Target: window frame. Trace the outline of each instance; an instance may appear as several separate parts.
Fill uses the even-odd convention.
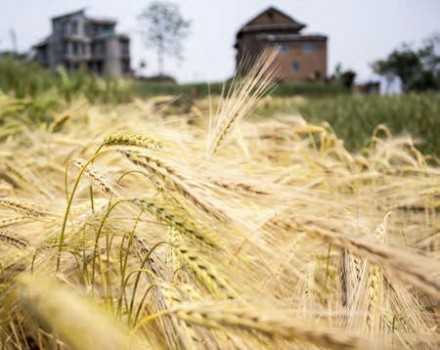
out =
[[[290,48],[289,44],[284,42],[280,42],[276,44],[276,49],[277,53],[282,54],[289,52]]]
[[[315,53],[317,49],[316,44],[315,42],[304,42],[302,46],[302,49],[303,53],[308,54],[313,54]]]

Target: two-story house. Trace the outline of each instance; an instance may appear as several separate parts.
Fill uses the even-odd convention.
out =
[[[116,21],[112,19],[91,18],[86,16],[85,10],[81,10],[52,18],[52,34],[42,41],[34,46],[37,60],[43,65],[49,68],[54,69],[61,66],[68,70],[74,70],[79,69],[82,65],[86,66],[93,72],[99,75],[104,75],[112,77],[120,77],[130,74],[130,41],[129,36],[115,33]]]
[[[277,72],[279,80],[287,81],[304,80],[324,80],[327,76],[327,37],[323,35],[302,34],[301,31],[307,26],[275,8],[271,7],[258,15],[241,27],[236,36],[236,41],[234,47],[237,51],[236,56],[236,64],[238,68],[245,57],[252,59],[258,56],[264,48],[271,45],[275,46],[277,51],[276,64],[278,68]]]

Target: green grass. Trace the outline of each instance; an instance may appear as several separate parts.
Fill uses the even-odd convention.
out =
[[[320,122],[327,121],[344,140],[349,149],[355,151],[361,149],[369,140],[375,127],[379,124],[386,124],[394,134],[410,134],[423,142],[418,147],[425,153],[440,156],[440,93],[407,94],[399,96],[351,96],[340,84],[304,83],[284,83],[275,85],[271,95],[278,98],[270,99],[257,109],[257,115],[270,116],[277,112],[290,113],[298,112],[310,122]],[[220,95],[224,87],[222,83],[211,83],[183,84],[148,82],[113,81],[96,78],[84,71],[68,75],[63,69],[53,73],[33,63],[4,56],[0,60],[0,90],[15,97],[20,108],[29,122],[50,121],[53,113],[63,103],[78,97],[84,97],[91,102],[118,103],[128,101],[134,96],[142,98],[164,95],[180,96],[176,103],[180,109],[192,105],[194,101],[207,98],[210,92],[214,97]],[[10,115],[14,110],[0,110],[0,124]],[[306,96],[306,102],[294,100],[292,96]],[[225,89],[229,88],[231,82],[227,82]]]
[[[421,142],[416,146],[425,153],[440,156],[440,93],[429,92],[431,93],[417,93],[389,96],[372,95],[364,96],[342,95],[324,98],[292,99],[294,98],[270,99],[261,103],[256,112],[259,116],[265,118],[280,114],[292,114],[299,113],[308,121],[314,123],[328,122],[350,150],[358,151],[369,142],[376,126],[380,124],[386,125],[394,135],[410,135]]]
[[[422,94],[408,94],[396,96],[340,96],[330,99],[312,100],[305,104],[298,107],[298,111],[309,121],[314,122],[327,121],[335,130],[338,135],[345,140],[348,147],[353,150],[358,150],[367,143],[377,125],[384,124],[395,134],[409,134],[422,142],[417,146],[425,153],[440,156],[440,93],[424,93]]]
[[[101,79],[89,73],[85,68],[73,73],[67,73],[64,69],[59,69],[54,72],[43,68],[36,63],[14,58],[8,55],[4,55],[0,57],[0,90],[8,94],[12,93],[14,97],[19,99],[30,98],[39,98],[44,95],[54,92],[63,99],[69,101],[76,97],[82,96],[86,98],[91,102],[101,101],[104,102],[113,102],[117,103],[127,100],[131,94],[128,84],[113,80],[105,79]]]
[[[136,82],[133,87],[133,94],[143,98],[164,95],[178,95],[184,98],[200,99],[208,97],[210,92],[213,95],[220,95],[223,89],[227,90],[230,86],[230,82],[227,82],[224,87],[222,82],[217,82],[209,84],[205,83],[182,84],[170,83],[144,82]],[[273,87],[272,96],[287,97],[295,95],[302,95],[310,97],[325,97],[343,95],[347,95],[347,90],[341,85],[332,83],[332,84],[305,82],[300,82],[296,83],[280,83]]]

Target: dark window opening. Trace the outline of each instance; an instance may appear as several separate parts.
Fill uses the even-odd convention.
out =
[[[129,61],[127,60],[122,60],[121,63],[121,71],[123,75],[127,75],[128,74],[130,70]]]
[[[78,43],[74,42],[73,45],[73,55],[76,56],[77,56],[79,51],[78,48]]]
[[[293,64],[292,62],[292,69],[294,73],[299,73],[300,71],[300,64],[298,62],[294,62]]]
[[[61,25],[61,31],[62,35],[67,35],[68,33],[68,22],[62,22]]]
[[[71,33],[73,34],[77,34],[78,30],[78,23],[75,21],[74,20],[71,24]]]
[[[64,43],[63,44],[63,54],[65,55],[69,55],[70,51],[69,53],[70,50],[69,49],[69,44],[70,43],[66,42]]]

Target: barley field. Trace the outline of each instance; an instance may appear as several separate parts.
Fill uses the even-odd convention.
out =
[[[0,340],[2,349],[369,349],[438,349],[440,342],[440,168],[435,158],[418,150],[410,136],[395,135],[384,125],[376,125],[364,147],[353,153],[328,123],[308,123],[300,113],[276,113],[270,118],[254,118],[265,104],[262,96],[270,87],[270,64],[263,64],[248,77],[234,82],[231,91],[221,98],[204,100],[206,108],[194,106],[185,114],[170,113],[174,97],[163,96],[112,103],[72,96],[58,107],[52,119],[47,119],[42,98],[26,99],[0,94],[1,135],[0,162]]]

